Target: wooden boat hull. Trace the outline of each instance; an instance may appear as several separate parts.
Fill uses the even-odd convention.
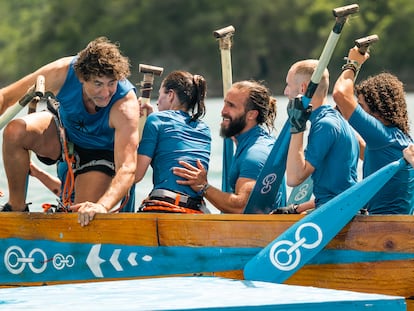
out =
[[[222,276],[233,278],[243,278],[242,270],[247,261],[303,215],[215,215],[145,214],[100,214],[89,226],[83,227],[77,224],[77,214],[11,213],[0,213],[0,286],[18,286],[138,278],[184,274],[200,274]],[[414,297],[414,216],[357,216],[311,261],[284,283],[290,284],[382,294],[402,296],[407,298]]]

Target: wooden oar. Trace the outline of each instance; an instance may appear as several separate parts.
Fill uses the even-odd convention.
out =
[[[152,66],[152,65],[139,64],[139,72],[143,72],[143,79],[140,84],[141,90],[141,102],[144,104],[149,103],[151,95],[153,88],[154,76],[160,76],[163,72],[164,69],[161,67]],[[147,111],[145,108],[143,111],[143,115],[140,116],[139,125],[139,137],[140,141],[142,137],[143,128],[145,124],[147,115]]]
[[[140,83],[141,99],[141,104],[146,104],[150,102],[150,99],[153,88],[154,78],[156,76],[161,76],[163,72],[164,68],[150,65],[143,64],[139,64],[139,72],[143,73],[143,78]],[[119,207],[112,209],[111,212],[117,212],[121,210],[124,212],[135,212],[135,189],[136,185],[134,182],[128,191],[127,195],[121,200]],[[143,129],[146,121],[147,115],[147,109],[143,109],[143,113],[140,117],[139,122],[139,140],[141,141],[143,133]]]
[[[286,160],[290,139],[290,130],[289,120],[287,120],[261,172],[251,193],[247,204],[244,213],[269,213],[274,207],[273,205],[278,191],[283,180],[286,167]],[[311,77],[311,80],[308,86],[305,94],[302,98],[302,102],[306,108],[308,106],[313,96],[333,53],[338,41],[344,25],[348,17],[359,10],[359,6],[356,4],[346,6],[337,8],[332,11],[336,19],[334,26],[329,36],[319,59],[317,67]]]
[[[232,74],[231,55],[232,39],[235,29],[233,26],[229,26],[217,30],[213,32],[214,37],[219,40],[219,46],[221,54],[222,75],[223,85],[223,97],[225,97],[228,90],[232,84]],[[225,138],[223,142],[223,157],[222,180],[222,190],[226,192],[230,192],[230,187],[228,183],[228,177],[233,158],[234,150],[234,144],[231,138]]]
[[[330,242],[357,213],[360,209],[364,207],[368,202],[399,170],[407,166],[406,161],[402,158],[391,163],[369,176],[326,203],[294,224],[268,245],[247,263],[244,269],[244,277],[248,280],[255,280],[282,283],[303,266]]]
[[[37,97],[39,98],[43,96],[45,79],[44,80],[44,76],[40,75],[37,78],[36,84],[32,86],[24,96],[17,102],[13,105],[8,108],[0,117],[0,130],[9,122],[25,107],[31,102]],[[35,110],[37,102],[32,104],[32,108],[29,107],[29,113],[33,110],[33,106]]]
[[[30,114],[36,112],[37,105],[45,94],[45,78],[42,74],[37,77],[36,83],[34,87],[34,92],[35,96],[29,101],[28,106],[28,114]],[[26,178],[25,194],[25,198],[26,197],[28,190],[29,182],[29,178],[30,174],[28,174]],[[31,153],[29,150],[29,158],[31,157]]]
[[[355,40],[355,44],[358,48],[359,52],[363,55],[364,54],[368,51],[371,44],[376,42],[380,40],[379,39],[378,35],[375,34],[373,35],[368,36]],[[359,71],[357,71],[354,78],[354,81],[356,81]]]

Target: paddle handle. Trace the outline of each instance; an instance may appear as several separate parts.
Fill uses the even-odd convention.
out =
[[[28,114],[34,113],[36,111],[37,105],[40,101],[42,96],[43,98],[45,91],[45,79],[43,75],[39,75],[37,78],[35,86],[35,95],[28,105]]]
[[[372,35],[355,40],[355,44],[358,48],[359,53],[360,53],[363,55],[369,51],[369,47],[374,43],[378,41],[379,41],[379,39],[378,35],[374,34],[375,35]],[[356,81],[359,73],[359,70],[356,71],[354,78],[354,82]]]
[[[26,106],[33,101],[36,101],[36,104],[30,104],[35,107],[37,103],[43,95],[45,91],[45,79],[43,75],[38,75],[36,82],[20,100],[10,107],[1,115],[0,120],[0,130],[9,122]]]
[[[226,27],[219,29],[213,32],[214,37],[219,40],[219,46],[221,57],[222,76],[223,86],[223,98],[226,94],[230,88],[232,84],[232,67],[231,56],[232,40],[235,30],[235,28],[231,25]]]
[[[371,44],[375,43],[379,41],[379,39],[378,35],[375,34],[373,35],[368,36],[355,40],[355,44],[358,48],[359,52],[363,55],[364,54],[368,51]]]
[[[151,93],[153,89],[154,76],[161,76],[163,72],[164,68],[151,65],[143,64],[139,64],[138,70],[143,73],[143,78],[140,84],[141,92],[141,104],[148,104],[150,101]],[[139,134],[140,140],[142,137],[143,129],[145,124],[148,113],[146,107],[140,116],[139,123]]]
[[[332,11],[336,19],[335,23],[326,42],[320,57],[316,68],[311,77],[311,80],[308,86],[304,96],[302,97],[302,101],[304,108],[308,107],[326,68],[329,63],[334,50],[336,46],[342,31],[344,25],[350,15],[358,12],[359,8],[360,7],[356,4],[346,6],[337,8]]]
[[[232,84],[232,70],[231,55],[232,39],[235,29],[232,25],[225,27],[220,29],[213,32],[214,37],[219,40],[219,45],[221,57],[222,74],[223,86],[223,97],[225,98],[227,92],[230,88]],[[232,162],[234,151],[234,144],[231,138],[225,138],[223,141],[223,157],[222,180],[222,190],[226,192],[230,192],[230,186],[228,183],[228,178],[230,169]]]

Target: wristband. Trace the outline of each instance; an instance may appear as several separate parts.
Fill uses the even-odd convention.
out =
[[[349,69],[353,71],[355,76],[358,73],[361,67],[361,66],[357,61],[349,59],[348,57],[343,58],[346,60],[346,64],[343,65],[341,69],[342,69],[342,71]]]
[[[206,183],[206,185],[205,183],[197,193],[198,195],[203,196],[204,196],[207,190],[211,185],[208,183]]]

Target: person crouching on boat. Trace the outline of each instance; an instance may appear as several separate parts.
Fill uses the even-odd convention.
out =
[[[286,85],[284,93],[290,100],[287,108],[291,129],[291,138],[288,152],[286,172],[288,185],[293,187],[299,185],[311,175],[313,182],[313,192],[315,199],[302,204],[285,207],[274,210],[271,214],[287,214],[302,213],[309,209],[319,207],[353,185],[357,182],[357,168],[359,153],[358,139],[353,130],[336,109],[328,103],[329,73],[326,68],[308,107],[304,107],[301,98],[306,92],[312,76],[318,64],[318,60],[308,59],[294,63],[289,70],[286,79]],[[304,147],[304,135],[308,118],[311,124],[308,135],[306,149]]]
[[[241,81],[233,84],[226,94],[223,107],[221,112],[223,119],[221,126],[221,136],[234,139],[237,144],[233,161],[229,174],[229,184],[232,192],[224,192],[208,183],[206,166],[201,161],[197,161],[196,165],[183,161],[179,161],[180,167],[174,167],[174,173],[185,180],[177,180],[178,184],[191,186],[193,190],[200,193],[216,208],[224,213],[243,213],[253,188],[273,146],[275,139],[270,133],[273,128],[276,115],[276,99],[272,97],[269,89],[257,81]],[[279,202],[285,199],[285,184],[282,182],[275,204],[279,206]]]
[[[205,101],[207,86],[206,80],[200,75],[194,75],[185,71],[173,71],[164,78],[160,86],[157,104],[159,111],[150,114],[145,123],[141,142],[138,149],[137,166],[135,177],[135,182],[141,182],[150,164],[153,170],[153,181],[154,187],[149,195],[138,208],[137,212],[162,212],[185,213],[197,213],[208,212],[201,193],[188,186],[177,184],[178,177],[173,174],[172,168],[183,160],[195,164],[196,159],[200,159],[204,166],[208,169],[211,150],[211,135],[210,128],[201,119],[206,113]]]
[[[59,105],[54,114],[49,111],[36,112],[11,121],[3,132],[3,157],[9,188],[9,201],[1,210],[6,211],[25,211],[26,180],[30,163],[29,150],[33,151],[44,164],[55,164],[62,156],[62,150],[66,149],[66,142],[73,143],[77,161],[73,163],[75,196],[74,203],[69,202],[67,208],[78,212],[78,221],[83,227],[91,221],[96,213],[107,213],[124,197],[134,181],[138,144],[139,106],[134,85],[126,79],[130,74],[130,66],[128,58],[122,55],[117,44],[111,43],[107,38],[101,37],[92,41],[76,56],[65,57],[46,65],[0,91],[0,110],[1,114],[21,97],[35,82],[37,77],[42,74],[45,78],[45,90],[55,94]]]
[[[346,64],[334,87],[333,94],[334,100],[342,114],[365,141],[363,168],[363,177],[366,177],[388,164],[399,159],[403,156],[403,149],[413,142],[409,134],[409,125],[407,107],[403,84],[395,75],[385,72],[370,77],[355,86],[354,79],[361,66],[369,57],[369,53],[361,54],[356,46],[349,50]],[[390,181],[386,183],[368,203],[366,207],[370,214],[408,214],[412,210],[414,202],[414,172],[413,168],[408,166],[401,170],[392,177]]]

